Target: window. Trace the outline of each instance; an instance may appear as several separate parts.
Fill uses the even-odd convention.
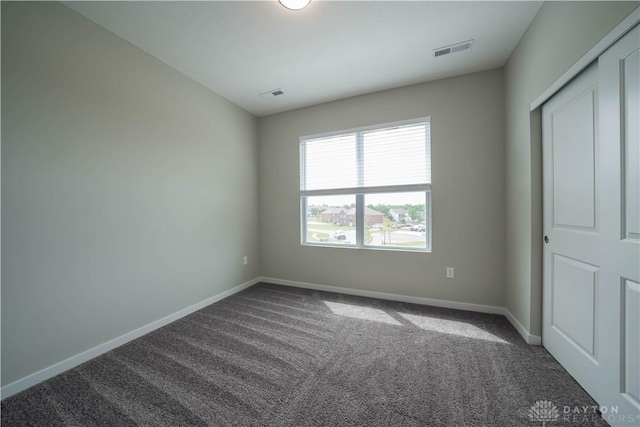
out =
[[[431,179],[430,124],[429,119],[419,119],[361,129],[300,138],[302,244],[430,251],[431,241]]]

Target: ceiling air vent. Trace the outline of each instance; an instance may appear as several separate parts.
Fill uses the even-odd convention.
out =
[[[284,92],[280,89],[276,89],[269,91],[260,94],[258,95],[264,98],[271,98],[279,96],[284,94]]]
[[[451,54],[460,52],[471,49],[473,45],[474,39],[470,40],[443,47],[439,48],[433,50],[433,56],[438,57]]]

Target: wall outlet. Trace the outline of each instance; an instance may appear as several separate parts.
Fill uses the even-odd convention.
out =
[[[446,270],[446,277],[449,278],[454,278],[454,268],[452,267],[447,267]]]
[[[247,265],[248,263],[248,256],[244,256],[243,259],[243,265]]]

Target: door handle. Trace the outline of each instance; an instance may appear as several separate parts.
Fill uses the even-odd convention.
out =
[[[544,241],[545,243],[549,243],[549,238],[546,234],[544,237]]]

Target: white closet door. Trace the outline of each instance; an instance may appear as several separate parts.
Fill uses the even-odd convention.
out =
[[[613,425],[640,425],[640,104],[640,29],[636,27],[601,56],[598,61],[564,88],[543,106],[544,228],[546,242],[544,246],[543,344],[550,352],[594,398],[603,408],[604,418]]]
[[[600,388],[602,375],[600,342],[602,338],[598,327],[599,307],[598,295],[601,287],[601,244],[600,191],[599,142],[598,127],[599,121],[598,102],[599,94],[597,65],[593,65],[543,106],[543,130],[544,230],[546,243],[544,247],[543,344],[587,391]]]
[[[603,268],[601,278],[603,286],[600,294],[602,313],[600,324],[603,353],[602,364],[606,372],[605,395],[602,404],[618,406],[620,414],[636,414],[635,424],[640,426],[640,171],[640,28],[637,26],[599,58],[601,141],[600,159],[601,169],[601,196],[602,250]]]

